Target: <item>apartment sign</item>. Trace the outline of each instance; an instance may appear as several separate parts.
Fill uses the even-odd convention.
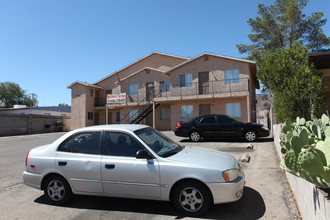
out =
[[[119,94],[108,94],[107,97],[107,104],[121,104],[126,103],[126,93],[121,93]]]

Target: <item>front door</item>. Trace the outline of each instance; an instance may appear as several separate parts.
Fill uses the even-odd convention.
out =
[[[209,92],[209,72],[200,72],[198,73],[199,85],[199,93],[200,95],[204,94],[208,94]]]
[[[102,182],[104,193],[113,196],[120,197],[143,198],[155,199],[160,198],[160,188],[159,165],[158,160],[154,159],[149,160],[143,159],[135,159],[136,152],[144,148],[142,144],[139,141],[129,134],[122,132],[105,132],[105,154],[102,159],[101,167],[102,177]]]
[[[154,83],[152,82],[147,82],[146,85],[146,99],[147,101],[151,101],[154,97]]]

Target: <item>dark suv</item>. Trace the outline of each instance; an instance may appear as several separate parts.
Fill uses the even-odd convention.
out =
[[[187,122],[177,122],[175,131],[175,135],[182,137],[189,137],[193,141],[198,141],[202,139],[211,138],[231,138],[236,137],[243,138],[250,142],[255,141],[259,137],[267,137],[270,133],[269,129],[265,127],[261,124],[254,123],[250,123],[238,121],[226,115],[219,115],[214,114],[210,115],[204,115],[196,117],[191,120]]]

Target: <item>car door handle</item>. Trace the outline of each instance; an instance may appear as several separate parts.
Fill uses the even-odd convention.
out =
[[[58,164],[60,166],[66,166],[67,164],[67,162],[63,161],[59,161]]]
[[[105,164],[105,168],[108,169],[114,169],[115,168],[115,164]]]

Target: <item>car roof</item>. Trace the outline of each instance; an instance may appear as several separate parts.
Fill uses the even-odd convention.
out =
[[[150,126],[139,124],[113,124],[109,125],[102,125],[92,126],[81,128],[74,131],[79,131],[102,130],[124,130],[135,131],[143,128],[147,128]]]
[[[205,115],[196,116],[196,118],[199,117],[212,116],[216,116],[229,117],[229,116],[222,114],[203,114]]]

